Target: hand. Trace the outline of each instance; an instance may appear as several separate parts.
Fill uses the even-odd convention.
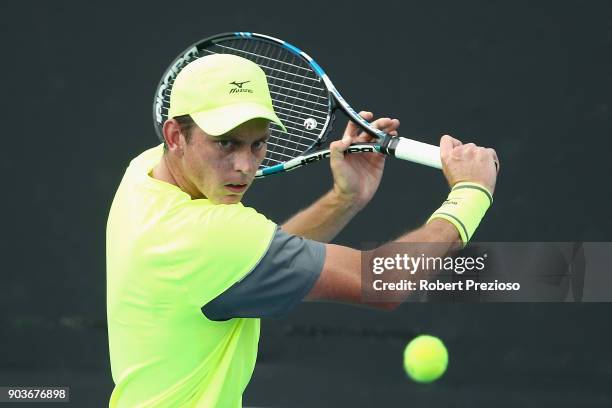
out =
[[[485,187],[493,194],[495,188],[497,175],[499,171],[499,160],[494,149],[481,147],[477,146],[472,143],[464,144],[460,141],[448,135],[444,135],[441,139],[440,144],[440,149],[441,159],[443,166],[443,172],[451,188],[458,182],[472,182],[477,183]]]
[[[375,138],[370,135],[353,122],[349,121],[341,140],[331,143],[330,148],[331,152],[330,163],[334,181],[333,191],[343,200],[359,210],[363,208],[371,199],[379,186],[384,167],[385,156],[378,153],[343,154],[345,150],[353,143],[366,142],[372,142]],[[398,119],[380,118],[371,123],[377,128],[393,136],[397,136],[397,129],[400,123]],[[374,117],[373,113],[363,111],[358,114],[366,120],[371,121]]]

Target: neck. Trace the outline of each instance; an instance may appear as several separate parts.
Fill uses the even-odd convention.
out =
[[[153,168],[152,173],[152,177],[154,178],[180,187],[169,168],[166,157],[166,154],[164,154],[161,159],[159,163]]]
[[[170,160],[166,154],[163,155],[158,165],[153,168],[152,173],[152,177],[159,180],[169,183],[178,187],[183,191],[189,194],[193,199],[200,198],[201,195],[195,194],[188,188],[190,184],[185,181],[187,180],[181,180],[180,171],[176,171],[173,167]]]

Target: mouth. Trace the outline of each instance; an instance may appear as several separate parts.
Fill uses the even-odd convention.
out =
[[[241,193],[245,191],[247,187],[247,184],[226,184],[225,187],[227,189],[233,193]]]

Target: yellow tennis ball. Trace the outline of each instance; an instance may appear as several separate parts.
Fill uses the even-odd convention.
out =
[[[448,363],[448,353],[446,348],[442,341],[436,337],[428,335],[420,335],[408,343],[404,351],[404,368],[409,377],[415,381],[421,383],[429,383],[435,381],[445,373]]]

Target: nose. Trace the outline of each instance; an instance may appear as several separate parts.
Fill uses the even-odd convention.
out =
[[[257,159],[253,153],[248,149],[240,149],[240,151],[236,152],[233,159],[233,164],[234,170],[240,172],[244,174],[250,174],[256,172],[256,163]]]

